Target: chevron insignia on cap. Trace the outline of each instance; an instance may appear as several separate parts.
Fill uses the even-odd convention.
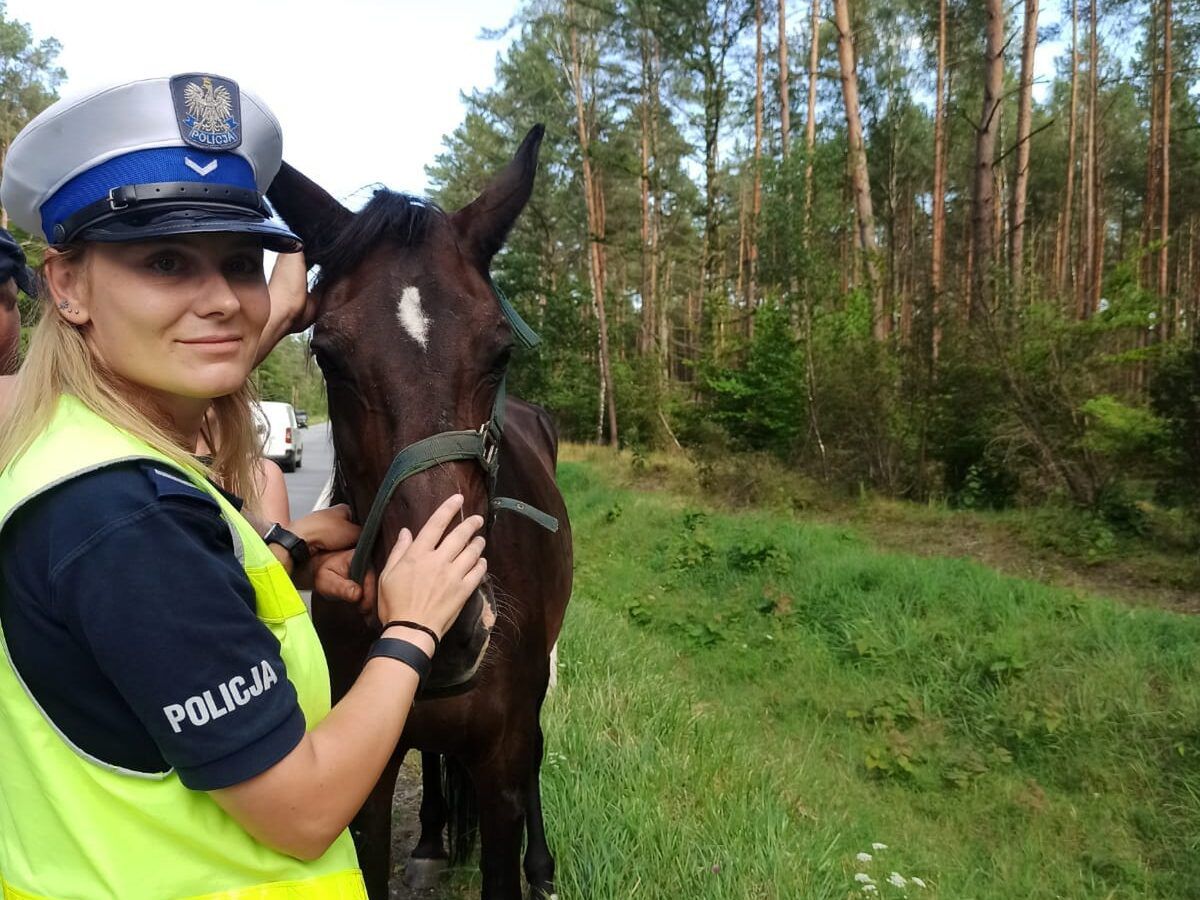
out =
[[[202,177],[207,176],[217,169],[218,165],[218,160],[214,159],[202,166],[189,157],[184,157],[184,164]]]

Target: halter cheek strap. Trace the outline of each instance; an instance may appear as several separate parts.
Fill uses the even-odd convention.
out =
[[[444,462],[474,460],[485,470],[488,480],[489,509],[494,513],[509,511],[523,516],[552,532],[557,532],[559,524],[557,519],[521,501],[495,495],[507,395],[506,376],[500,382],[489,419],[476,430],[442,432],[415,442],[401,449],[392,462],[375,497],[361,532],[350,567],[350,577],[360,584],[365,575],[386,507],[400,484],[408,478]],[[492,285],[500,306],[518,341],[526,348],[536,347],[541,339],[521,317],[500,290]]]

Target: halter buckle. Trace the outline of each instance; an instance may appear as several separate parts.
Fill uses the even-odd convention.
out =
[[[492,422],[488,421],[483,423],[478,430],[481,440],[481,460],[486,468],[490,469],[494,467],[499,448],[499,441],[492,430]]]

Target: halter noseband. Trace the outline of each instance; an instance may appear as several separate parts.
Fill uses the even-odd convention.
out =
[[[525,516],[549,531],[556,532],[559,526],[557,519],[523,502],[511,498],[494,496],[499,464],[499,451],[503,435],[507,371],[500,383],[489,419],[474,430],[442,432],[409,444],[398,452],[384,477],[362,529],[350,567],[350,577],[359,584],[363,580],[386,508],[398,486],[409,477],[448,461],[476,460],[487,474],[489,507],[493,513],[505,510]],[[531,350],[540,343],[540,338],[522,318],[500,290],[493,284],[493,290],[518,342]]]

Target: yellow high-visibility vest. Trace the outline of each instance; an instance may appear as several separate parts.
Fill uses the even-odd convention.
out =
[[[14,668],[0,628],[0,892],[4,900],[175,900],[179,898],[218,898],[236,900],[367,900],[350,834],[344,831],[322,857],[308,863],[261,845],[205,793],[185,788],[176,773],[154,774],[135,773],[106,764],[72,745],[39,708]],[[311,730],[330,710],[329,680],[324,655],[302,601],[284,569],[244,517],[199,472],[182,469],[139,440],[113,426],[70,396],[62,397],[52,422],[26,453],[0,474],[0,548],[4,542],[4,528],[19,507],[52,487],[97,469],[132,460],[150,460],[189,480],[218,503],[255,594],[257,616],[280,642],[281,656]]]

